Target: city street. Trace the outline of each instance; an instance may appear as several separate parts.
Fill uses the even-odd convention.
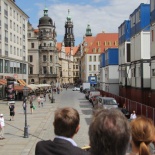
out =
[[[89,143],[88,133],[88,129],[91,119],[92,109],[92,105],[85,98],[84,94],[79,92],[80,91],[73,91],[70,89],[67,90],[65,89],[59,94],[54,94],[55,102],[56,103],[50,103],[50,102],[47,95],[46,97],[46,101],[43,108],[38,108],[37,103],[37,101],[33,101],[36,107],[36,109],[32,115],[30,112],[29,103],[27,106],[28,113],[27,117],[27,121],[29,126],[29,138],[23,138],[24,130],[23,132],[24,128],[25,119],[22,106],[22,101],[17,101],[15,106],[16,110],[15,109],[16,113],[14,121],[9,121],[10,117],[9,116],[9,110],[8,105],[6,101],[0,101],[0,113],[4,113],[5,123],[5,138],[7,139],[1,140],[0,141],[0,155],[34,155],[35,150],[35,146],[38,141],[43,140],[54,139],[53,124],[52,126],[53,120],[54,112],[57,108],[69,106],[74,108],[77,109],[80,115],[80,125],[81,127],[79,132],[75,135],[74,139],[78,145],[78,146],[82,147],[83,146],[87,146]]]

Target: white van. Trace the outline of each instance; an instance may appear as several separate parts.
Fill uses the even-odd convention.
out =
[[[100,91],[90,91],[89,98],[89,100],[92,96],[99,95],[100,95]]]

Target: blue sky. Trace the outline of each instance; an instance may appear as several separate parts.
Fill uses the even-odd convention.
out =
[[[104,32],[108,33],[113,32],[118,32],[118,28],[121,24],[125,20],[129,19],[130,14],[142,3],[144,3],[148,4],[150,0],[16,0],[16,4],[29,16],[29,20],[33,27],[37,29],[39,18],[43,17],[43,10],[46,6],[48,9],[48,16],[52,18],[53,22],[55,22],[57,35],[57,41],[62,43],[65,31],[64,25],[68,14],[68,9],[70,9],[70,15],[74,24],[74,28],[75,44],[77,45],[81,42],[86,31],[87,24],[89,23],[91,27],[92,32],[94,36],[98,33]]]

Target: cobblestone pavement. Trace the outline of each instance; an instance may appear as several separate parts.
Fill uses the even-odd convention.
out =
[[[23,111],[22,105],[22,101],[17,101],[15,105],[16,111],[15,117],[14,121],[9,121],[10,117],[9,116],[9,110],[8,106],[7,101],[0,101],[0,113],[4,113],[5,123],[5,138],[7,139],[1,140],[0,141],[0,155],[34,155],[35,153],[35,147],[37,142],[41,140],[45,140],[52,139],[54,138],[53,125],[52,126],[53,121],[54,111],[59,107],[63,107],[70,106],[77,109],[80,114],[80,125],[81,127],[79,131],[75,136],[74,139],[78,145],[79,147],[85,146],[89,144],[88,132],[88,128],[91,120],[92,114],[92,105],[88,102],[90,101],[85,100],[84,94],[79,92],[80,91],[72,91],[71,89],[65,90],[65,89],[59,94],[54,94],[55,102],[56,103],[50,103],[50,102],[47,95],[45,105],[41,108],[37,107],[37,103],[35,100],[34,103],[36,106],[36,110],[31,115],[29,105],[27,107],[27,120],[29,127],[29,138],[23,138],[24,130],[25,117]]]

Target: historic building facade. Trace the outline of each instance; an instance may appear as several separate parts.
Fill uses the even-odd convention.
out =
[[[99,33],[95,36],[92,36],[91,31],[90,25],[88,25],[86,31],[85,35],[82,42],[81,47],[81,68],[80,72],[81,80],[84,82],[88,82],[88,77],[91,76],[96,76],[99,82],[100,72],[100,54],[105,52],[108,48],[117,48],[118,46],[118,33],[104,33],[106,32]]]
[[[28,66],[27,55],[28,51],[27,46],[27,25],[28,19],[29,17],[16,5],[15,1],[11,0],[7,0],[3,1],[0,1],[0,28],[0,78],[4,80],[6,76],[13,77],[18,80],[18,79],[22,79],[27,82],[28,80]]]
[[[60,67],[58,54],[56,46],[56,37],[55,24],[52,20],[48,15],[48,10],[46,7],[44,10],[44,16],[39,19],[39,22],[38,29],[35,30],[31,25],[32,24],[29,24],[28,31],[29,53],[28,51],[29,59],[29,64],[30,62],[29,69],[29,83],[36,83],[34,84],[41,83],[47,83],[49,84],[58,82],[60,78]]]

